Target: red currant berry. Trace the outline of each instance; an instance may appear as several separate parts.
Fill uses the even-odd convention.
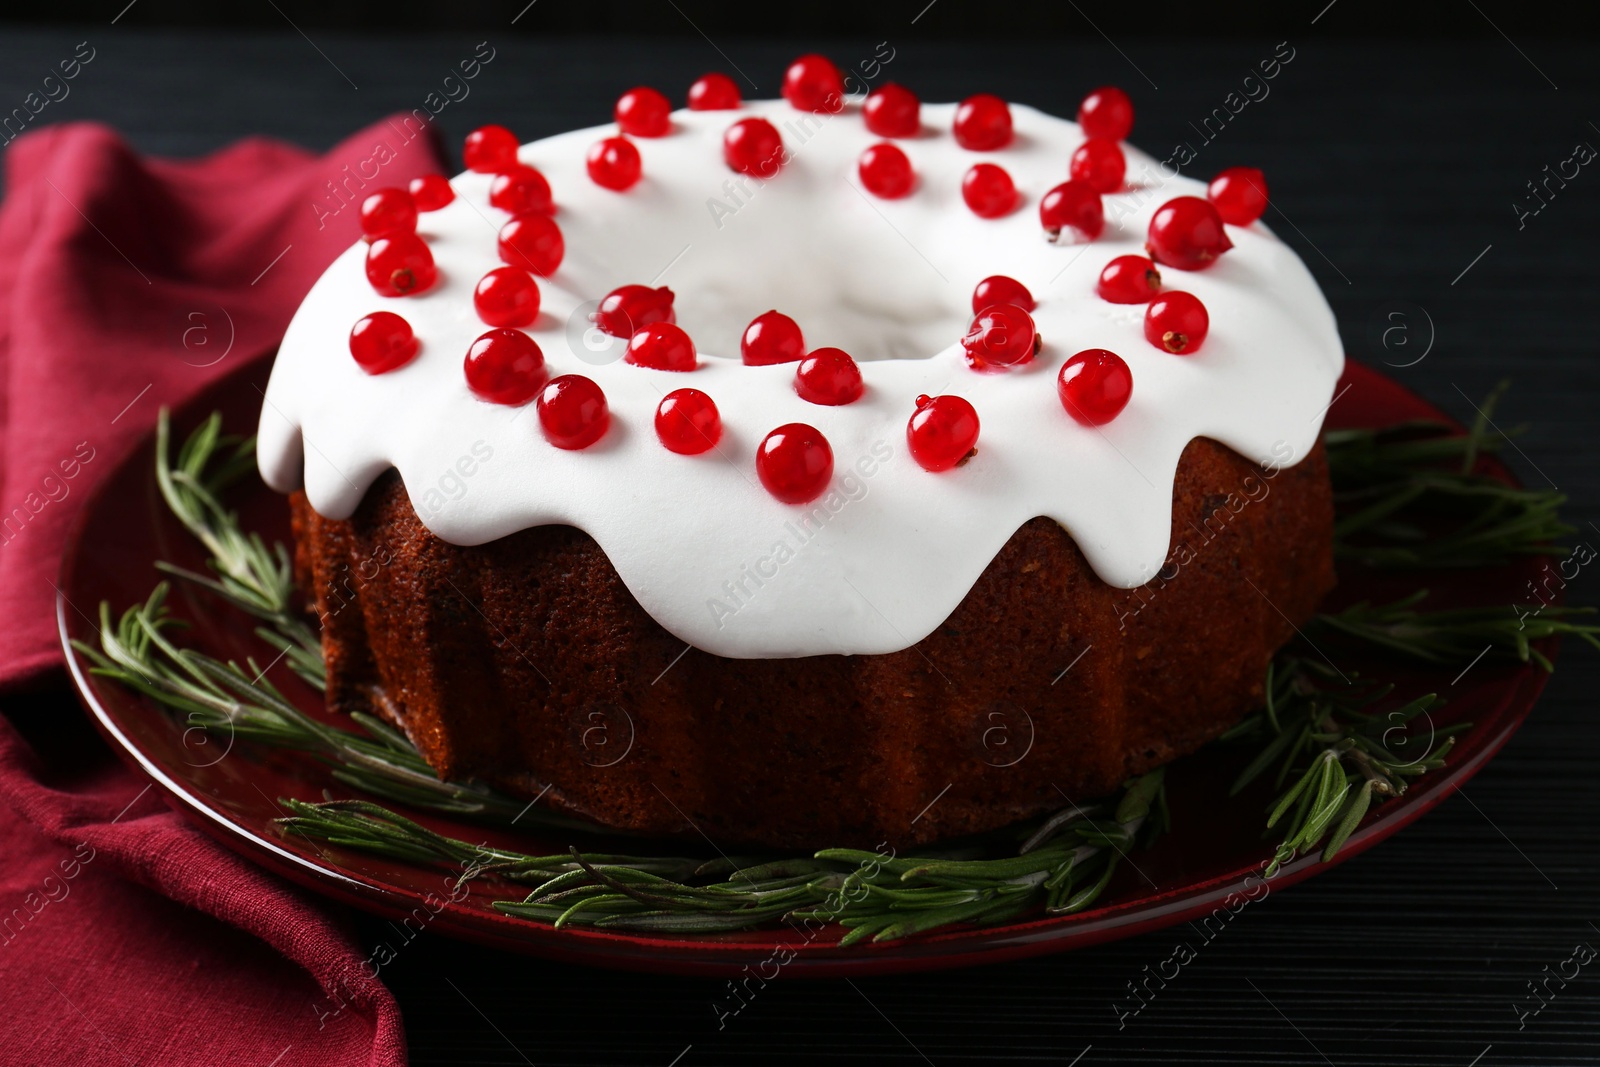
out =
[[[773,496],[788,504],[804,504],[821,495],[831,480],[834,464],[832,449],[824,435],[814,427],[801,423],[789,423],[774,429],[759,444],[756,456],[756,469],[761,482]]]
[[[1081,423],[1092,426],[1104,424],[1117,416],[1127,404],[1132,392],[1132,376],[1125,362],[1116,354],[1104,349],[1088,349],[1070,357],[1060,371],[1057,384],[1059,398],[1067,412]]]
[[[998,218],[1011,212],[1017,203],[1017,192],[1009,173],[999,166],[991,163],[978,163],[968,170],[962,180],[962,195],[965,202],[974,213],[983,218]]]
[[[603,391],[594,381],[581,375],[569,374],[551,379],[538,395],[537,409],[544,436],[556,447],[569,450],[583,449],[596,442],[604,435],[610,424],[610,414]]]
[[[697,363],[695,346],[686,331],[673,323],[657,322],[641,327],[631,336],[624,359],[631,364],[652,369],[684,372],[696,369]]]
[[[602,299],[591,319],[602,332],[615,337],[629,339],[641,328],[660,322],[675,323],[674,294],[670,289],[631,284],[618,287]]]
[[[498,237],[498,255],[503,262],[530,270],[537,275],[548,276],[555,272],[564,256],[564,240],[558,225],[548,215],[533,213],[514,217],[500,229]]]
[[[733,124],[724,134],[723,151],[725,163],[735,171],[763,179],[769,179],[776,175],[783,162],[786,152],[780,134],[768,121],[758,118],[747,118]]]
[[[1097,294],[1108,302],[1122,304],[1146,303],[1160,291],[1161,277],[1153,261],[1143,256],[1124,255],[1115,258],[1102,270],[1097,283]]]
[[[1100,194],[1083,181],[1069,180],[1051,189],[1040,201],[1040,220],[1050,240],[1054,242],[1059,240],[1063,229],[1071,228],[1084,238],[1092,241],[1103,232],[1105,223],[1104,209]]]
[[[1186,196],[1167,201],[1153,216],[1148,231],[1147,250],[1157,262],[1183,270],[1198,270],[1208,266],[1234,245],[1226,234],[1222,220],[1216,208],[1208,200]]]
[[[384,188],[375,191],[363,200],[360,211],[360,225],[364,234],[368,239],[400,233],[414,232],[417,226],[418,210],[409,192],[396,188]]]
[[[453,188],[447,178],[439,174],[428,174],[412,179],[409,185],[409,191],[418,211],[429,212],[441,209],[454,200],[455,194]]]
[[[1122,187],[1126,168],[1125,158],[1118,142],[1106,139],[1091,139],[1086,141],[1075,151],[1070,160],[1069,175],[1072,179],[1086,183],[1095,191],[1102,194],[1115,192]]]
[[[910,452],[915,461],[926,470],[934,472],[947,470],[964,462],[974,451],[979,434],[979,421],[976,411],[969,402],[959,396],[943,395],[936,397],[921,395],[916,398],[916,410],[908,422],[907,439]]]
[[[1209,183],[1206,196],[1216,208],[1224,222],[1240,226],[1247,226],[1259,219],[1268,205],[1268,191],[1263,173],[1259,169],[1247,167],[1232,167],[1221,172]]]
[[[477,338],[469,348],[464,361],[464,372],[470,390],[480,399],[509,406],[519,406],[533,399],[545,385],[549,376],[541,350],[535,341],[519,330],[500,328],[488,331]]]
[[[1125,140],[1132,127],[1134,118],[1133,106],[1126,93],[1116,87],[1102,87],[1091,92],[1082,100],[1078,113],[1078,122],[1086,137],[1120,141]]]
[[[1010,304],[994,304],[978,312],[962,342],[969,364],[978,369],[1019,365],[1030,361],[1041,347],[1042,341],[1031,315],[1021,307]]]
[[[409,323],[399,315],[386,311],[378,311],[364,317],[355,324],[349,338],[349,348],[354,359],[363,370],[370,374],[379,374],[396,369],[406,364],[417,354],[419,344]]]
[[[1145,337],[1154,345],[1170,353],[1184,355],[1193,354],[1203,344],[1209,328],[1209,316],[1202,302],[1191,294],[1183,291],[1172,291],[1156,296],[1148,306],[1144,324]]]
[[[853,358],[841,349],[824,346],[810,353],[797,368],[795,383],[796,392],[804,400],[818,405],[836,406],[848,404],[860,398],[864,390],[861,372]]]
[[[504,266],[490,270],[479,281],[474,292],[474,304],[479,317],[488,325],[499,327],[517,327],[530,325],[537,319],[541,302],[541,293],[535,280],[527,271],[517,267]]]
[[[893,144],[885,142],[868,147],[861,156],[858,165],[861,181],[868,191],[881,198],[894,199],[903,197],[911,191],[915,178],[910,161],[902,150]]]
[[[597,185],[616,191],[623,191],[635,184],[640,178],[642,166],[639,150],[625,137],[611,137],[597,142],[589,149],[586,162],[588,174]]]
[[[553,210],[551,190],[548,182],[541,172],[532,167],[518,164],[497,175],[492,181],[489,199],[491,206],[515,215],[534,213],[550,214]]]
[[[1027,288],[1013,278],[1001,275],[995,275],[984,279],[978,283],[974,290],[972,298],[972,312],[976,314],[995,304],[1007,304],[1014,305],[1030,312],[1036,308],[1036,302]]]
[[[830,114],[840,112],[844,106],[845,87],[839,70],[828,58],[815,54],[807,54],[796,59],[786,70],[782,87],[782,95],[794,107],[800,110]]]
[[[976,94],[962,101],[955,114],[953,129],[955,139],[962,148],[974,151],[993,151],[1005,147],[1013,138],[1012,116],[1005,100],[990,94]]]
[[[471,132],[465,140],[463,155],[465,164],[469,170],[479,173],[495,174],[508,170],[517,164],[518,142],[516,136],[503,126],[485,125]]]
[[[365,270],[370,283],[381,296],[398,297],[425,291],[433,286],[437,278],[437,271],[432,254],[425,242],[413,232],[402,232],[374,239],[368,249]]]
[[[748,365],[771,365],[799,361],[805,357],[805,348],[802,332],[795,320],[775,310],[770,310],[755,318],[747,327],[741,339],[741,354],[743,362]]]
[[[713,72],[705,75],[695,81],[689,89],[687,101],[689,109],[695,111],[736,109],[741,106],[742,98],[738,85],[726,75]]]
[[[614,108],[614,116],[623,133],[643,137],[660,137],[669,134],[671,105],[665,96],[654,88],[640,86],[629,90],[618,99]]]
[[[916,136],[920,129],[920,101],[914,92],[892,81],[875,89],[867,96],[862,108],[865,125],[869,131],[880,137],[907,138]]]
[[[658,438],[667,449],[677,454],[690,455],[700,454],[714,447],[720,439],[722,427],[719,411],[710,396],[698,390],[686,388],[672,391],[665,396],[658,407],[655,417],[655,427]]]

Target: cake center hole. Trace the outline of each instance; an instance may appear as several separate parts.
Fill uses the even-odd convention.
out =
[[[613,224],[598,236],[609,254],[596,257],[590,291],[605,292],[615,285],[653,278],[674,291],[676,318],[705,356],[739,359],[741,335],[752,319],[773,308],[791,317],[801,326],[807,350],[837,346],[859,361],[929,358],[960,340],[970,320],[970,288],[962,292],[955,281],[958,264],[942,263],[933,248],[921,250],[912,243],[934,241],[903,221],[894,226],[849,191],[816,189],[811,174],[786,173],[753,193],[733,214],[715,218],[699,203],[654,215],[648,228]],[[699,193],[718,192],[717,186],[707,184]],[[570,248],[584,247],[569,236]]]

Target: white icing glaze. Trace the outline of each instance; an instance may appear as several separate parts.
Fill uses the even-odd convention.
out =
[[[605,389],[614,425],[598,445],[564,452],[543,440],[534,410],[479,402],[466,388],[461,359],[483,326],[472,309],[472,286],[497,260],[496,232],[507,216],[487,204],[489,177],[468,173],[453,180],[458,199],[420,222],[440,269],[440,283],[420,297],[384,299],[365,280],[361,243],[344,253],[315,285],[289,326],[273,371],[260,424],[259,463],[266,482],[283,492],[304,485],[313,508],[331,518],[349,517],[376,476],[395,466],[427,527],[449,543],[476,545],[537,524],[568,523],[595,537],[636,599],[663,626],[696,648],[733,658],[882,653],[909,647],[941,624],[1020,524],[1043,514],[1063,524],[1103,581],[1125,589],[1149,580],[1168,554],[1174,469],[1189,440],[1205,435],[1258,462],[1297,463],[1314,444],[1344,359],[1333,315],[1303,262],[1262,225],[1228,228],[1236,247],[1203,273],[1162,268],[1165,288],[1191,290],[1210,309],[1211,334],[1194,357],[1159,352],[1142,337],[1143,306],[1106,304],[1093,291],[1099,270],[1114,256],[1140,252],[1151,214],[1173,195],[1205,195],[1201,182],[1162,174],[1151,158],[1127,147],[1131,190],[1105,197],[1108,227],[1092,244],[1047,243],[1036,219],[1039,196],[1066,177],[1066,160],[1083,138],[1077,125],[1013,104],[1016,142],[998,153],[967,153],[948,134],[955,105],[923,105],[923,135],[900,142],[919,174],[915,192],[900,201],[877,200],[860,188],[854,162],[873,137],[853,104],[838,117],[805,116],[781,102],[752,102],[737,112],[676,112],[669,137],[637,140],[645,178],[621,195],[596,186],[585,174],[585,150],[614,127],[576,131],[524,146],[520,158],[544,171],[554,190],[568,253],[555,277],[541,280],[543,312],[532,329],[553,374],[585,373]],[[676,291],[678,320],[700,347],[700,368],[687,374],[642,369],[595,351],[583,307],[618,285],[654,281]],[[773,306],[798,319],[810,348],[836,344],[862,360],[867,394],[847,407],[812,406],[793,392],[794,364],[751,368],[739,362],[738,339],[749,319]],[[1014,276],[1034,293],[1044,349],[1029,366],[997,374],[969,370],[959,347],[976,281],[993,273]],[[754,448],[770,429],[795,420],[821,428],[835,451],[834,487],[810,506],[786,506],[764,491],[754,472]],[[976,406],[982,426],[977,455],[959,469],[932,475],[910,459],[904,432],[918,393],[963,395]],[[1095,346],[1123,356],[1136,383],[1129,407],[1099,431],[1074,422],[1058,402],[1054,377],[1068,355]],[[672,454],[655,439],[652,415],[664,393],[691,385],[716,399],[726,429],[717,449],[695,458]],[[423,343],[419,357],[400,371],[369,377],[348,355],[347,332],[360,316],[384,308],[405,316]],[[794,155],[773,181],[742,180],[721,162],[722,131],[747,114],[768,115]],[[960,200],[961,175],[982,158],[1002,164],[1015,179],[1023,202],[1002,220],[980,220]]]

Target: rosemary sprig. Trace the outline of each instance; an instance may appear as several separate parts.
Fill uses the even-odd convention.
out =
[[[237,739],[272,747],[312,753],[332,765],[334,778],[362,792],[414,806],[508,822],[526,809],[526,803],[480,784],[440,780],[406,738],[382,722],[364,714],[353,716],[365,733],[337,728],[305,714],[264,677],[266,672],[252,657],[243,664],[222,661],[176,644],[174,636],[184,625],[170,614],[166,602],[168,586],[160,582],[147,601],[113,618],[109,604],[100,605],[100,648],[75,640],[73,646],[92,661],[91,673],[111,679],[183,715],[187,728],[198,728],[223,745],[225,755]]]
[[[1399,600],[1378,607],[1364,601],[1336,613],[1318,614],[1313,625],[1431,664],[1464,664],[1483,653],[1526,663],[1532,661],[1549,672],[1554,665],[1529,642],[1553,636],[1573,636],[1600,650],[1600,626],[1571,620],[1595,614],[1595,609],[1537,605],[1504,605],[1423,612],[1415,607],[1429,596],[1425,589]]]
[[[1335,526],[1336,556],[1380,568],[1466,568],[1494,565],[1530,555],[1565,554],[1561,542],[1575,531],[1558,514],[1567,497],[1556,491],[1513,487],[1476,470],[1480,457],[1500,452],[1511,440],[1490,425],[1493,410],[1509,384],[1503,381],[1481,404],[1477,418],[1464,435],[1439,422],[1414,421],[1378,430],[1337,430],[1324,433],[1338,516]],[[1438,519],[1452,520],[1441,530]]]
[[[314,686],[324,687],[324,667],[319,639],[295,608],[293,574],[288,549],[280,542],[269,549],[258,534],[243,532],[236,514],[222,505],[219,494],[254,468],[255,439],[222,435],[222,415],[216,411],[185,440],[174,463],[170,457],[170,414],[162,407],[158,418],[156,448],[156,480],[163,497],[176,518],[207,548],[215,578],[159,561],[156,566],[165,572],[207,588],[241,610],[269,624],[255,632],[285,655],[289,666]]]
[[[532,886],[526,897],[493,905],[506,914],[563,925],[680,933],[744,930],[781,920],[794,924],[838,923],[849,930],[840,943],[893,940],[955,923],[993,923],[1036,909],[1062,915],[1087,908],[1104,891],[1122,855],[1166,827],[1162,770],[1128,784],[1113,808],[1072,809],[1038,823],[1025,838],[888,855],[846,849],[738,861],[579,852],[534,856],[444,837],[368,800],[285,801],[284,832],[418,863],[455,866]],[[1263,746],[1235,783],[1235,793],[1272,770],[1278,795],[1268,809],[1267,832],[1281,835],[1268,876],[1298,853],[1321,846],[1324,861],[1335,856],[1377,798],[1400,795],[1411,778],[1442,766],[1462,723],[1436,730],[1429,713],[1439,702],[1433,694],[1396,704],[1390,686],[1364,683],[1285,653],[1268,669],[1266,706],[1227,734]],[[228,664],[176,645],[164,585],[115,621],[103,604],[101,648],[77,644],[101,673],[184,714],[189,724],[272,747],[310,752],[333,765],[335,778],[357,790],[410,806],[516,823],[531,807],[479,784],[439,781],[406,738],[372,716],[353,715],[361,734],[307,717],[271,685],[253,660]],[[1340,553],[1379,566],[1475,566],[1554,549],[1554,540],[1571,532],[1555,515],[1560,496],[1512,490],[1472,473],[1478,458],[1506,441],[1487,427],[1493,396],[1470,433],[1452,437],[1433,425],[1328,434],[1329,456],[1341,502]],[[256,632],[314,686],[325,686],[318,640],[293,607],[292,567],[282,544],[269,547],[220,504],[221,490],[249,469],[252,443],[222,436],[218,415],[201,425],[170,463],[166,412],[158,428],[157,477],[169,506],[210,552],[213,577],[162,565],[268,624]],[[1528,642],[1555,634],[1572,634],[1600,647],[1600,627],[1572,623],[1573,609],[1419,611],[1422,593],[1382,607],[1361,604],[1317,620],[1323,628],[1428,662],[1454,662],[1476,653],[1481,640],[1500,654],[1551,666]],[[1464,519],[1454,530],[1426,535],[1401,515],[1456,508]],[[593,828],[540,811],[529,818],[559,826]],[[1425,741],[1412,729],[1420,716],[1430,727]]]
[[[839,924],[847,929],[838,944],[891,941],[955,923],[994,923],[1042,906],[1050,914],[1070,914],[1090,906],[1105,889],[1121,855],[1158,831],[1163,821],[1162,769],[1129,783],[1107,819],[1096,817],[1109,809],[1071,810],[1040,824],[1007,855],[984,855],[982,850],[930,849],[899,855],[851,849],[825,849],[810,855],[735,861],[591,854],[578,851],[542,856],[481,847],[439,835],[394,812],[364,801],[284,802],[294,814],[280,821],[286,833],[413,862],[456,867],[533,885],[525,897],[493,902],[502,913],[554,924],[678,934],[747,930],[779,921],[795,925]]]
[[[1268,667],[1264,707],[1224,735],[1224,740],[1250,740],[1263,745],[1234,781],[1229,795],[1236,795],[1271,770],[1278,794],[1268,807],[1267,832],[1282,835],[1265,877],[1273,876],[1284,863],[1327,840],[1321,859],[1332,860],[1364,817],[1373,799],[1403,795],[1409,780],[1443,766],[1457,734],[1471,728],[1468,722],[1436,727],[1429,713],[1443,702],[1431,693],[1397,704],[1390,699],[1395,687],[1343,676],[1325,665],[1285,655]],[[1412,729],[1420,716],[1428,727],[1425,737]]]

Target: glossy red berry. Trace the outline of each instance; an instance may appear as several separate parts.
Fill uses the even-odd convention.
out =
[[[360,210],[360,225],[364,234],[368,239],[400,233],[414,232],[417,226],[418,210],[410,194],[404,190],[390,187],[377,190],[363,200]]]
[[[811,352],[797,367],[795,383],[796,392],[804,400],[818,405],[836,406],[848,404],[860,398],[864,390],[861,372],[854,359],[840,348],[824,347]]]
[[[801,423],[791,423],[778,427],[765,436],[757,448],[756,469],[761,482],[773,496],[786,503],[801,504],[813,500],[825,490],[832,478],[834,463],[831,446],[823,434],[814,427]]]
[[[1145,337],[1154,345],[1172,354],[1189,355],[1198,350],[1205,340],[1209,327],[1209,316],[1202,302],[1191,294],[1183,291],[1172,291],[1156,295],[1147,309],[1144,325]]]
[[[499,327],[518,327],[531,325],[537,319],[541,302],[541,293],[532,275],[519,267],[503,266],[488,271],[478,282],[474,292],[474,306],[481,320],[489,325]]]
[[[1103,269],[1097,282],[1097,294],[1110,303],[1127,304],[1147,303],[1160,291],[1161,277],[1153,261],[1147,257],[1135,255],[1123,255],[1115,258]]]
[[[641,86],[632,89],[622,95],[615,104],[614,116],[623,133],[643,137],[660,137],[669,134],[671,106],[667,98],[655,89]]]
[[[685,372],[694,370],[697,366],[696,349],[688,333],[676,324],[662,321],[640,327],[630,338],[624,358],[627,363],[652,369]]]
[[[1248,167],[1232,167],[1221,172],[1208,184],[1207,197],[1216,208],[1223,221],[1233,225],[1248,226],[1261,217],[1269,203],[1267,185],[1261,169]]]
[[[1040,201],[1040,222],[1052,242],[1059,241],[1063,230],[1070,229],[1085,239],[1094,240],[1103,232],[1105,223],[1104,209],[1100,194],[1082,181],[1070,180],[1053,187]]]
[[[558,226],[549,216],[538,213],[515,216],[500,229],[498,237],[498,253],[501,260],[509,265],[521,267],[541,276],[549,276],[555,272],[564,256],[564,239]]]
[[[567,450],[582,449],[597,442],[605,433],[610,423],[609,409],[603,391],[594,381],[581,375],[569,374],[551,379],[538,394],[537,409],[543,433],[552,445]]]
[[[747,327],[741,339],[741,354],[743,362],[748,365],[769,365],[799,361],[805,357],[805,347],[802,332],[795,320],[775,310],[770,310],[755,318]]]
[[[1036,308],[1036,302],[1027,288],[1013,278],[1001,275],[994,275],[980,281],[975,288],[972,297],[972,310],[975,314],[994,304],[1007,304],[1014,305],[1030,312]]]
[[[586,162],[588,174],[597,185],[616,191],[623,191],[635,184],[640,178],[642,167],[641,158],[637,148],[625,137],[610,137],[595,143],[588,151]]]
[[[976,369],[1016,366],[1030,361],[1041,347],[1042,341],[1031,315],[1021,307],[1010,304],[995,304],[983,309],[976,314],[962,343],[969,363]]]
[[[1069,167],[1069,175],[1072,179],[1084,182],[1098,193],[1114,193],[1122,187],[1126,169],[1125,157],[1119,144],[1113,140],[1093,138],[1084,142],[1072,155]]]
[[[1057,385],[1058,395],[1066,411],[1081,423],[1092,426],[1104,424],[1117,416],[1127,405],[1132,389],[1132,376],[1125,362],[1116,354],[1104,349],[1088,349],[1070,357],[1059,372]]]
[[[962,148],[975,151],[993,151],[1005,147],[1013,138],[1012,116],[1005,100],[990,94],[976,94],[962,101],[955,114],[953,129],[955,139]]]
[[[468,386],[475,396],[490,402],[512,406],[525,404],[539,394],[549,377],[541,349],[533,339],[516,329],[497,328],[480,335],[469,348],[464,361],[464,371]]]
[[[1131,101],[1125,92],[1115,87],[1101,87],[1089,93],[1082,101],[1078,113],[1078,121],[1086,137],[1123,141],[1133,126],[1134,113]]]
[[[489,199],[491,206],[515,215],[530,213],[551,213],[553,209],[551,190],[548,182],[542,173],[533,167],[517,164],[498,175],[492,180]]]
[[[722,427],[719,411],[710,396],[698,390],[685,388],[669,392],[659,404],[655,417],[655,427],[658,438],[667,449],[675,453],[686,455],[700,454],[714,447],[721,437]]]
[[[731,125],[724,134],[723,149],[724,161],[735,171],[763,179],[774,178],[784,161],[785,150],[780,134],[768,121],[758,118],[747,118]]]
[[[920,129],[920,101],[915,93],[896,83],[891,82],[874,89],[865,100],[862,107],[864,123],[869,131],[880,137],[907,138],[916,136]]]
[[[840,71],[828,58],[815,54],[807,54],[796,59],[787,69],[783,80],[782,95],[795,108],[806,111],[832,114],[841,111],[844,105],[845,89]]]
[[[1146,248],[1154,260],[1162,264],[1184,270],[1197,270],[1205,268],[1234,246],[1226,234],[1222,220],[1215,207],[1208,200],[1185,196],[1170,200],[1156,211],[1150,223]]]
[[[500,173],[516,165],[517,161],[518,142],[516,136],[503,126],[485,125],[474,130],[465,139],[463,154],[466,167],[473,172],[493,174]]]
[[[974,450],[979,434],[979,421],[976,411],[969,402],[959,396],[943,395],[936,397],[921,395],[916,398],[916,410],[908,422],[907,431],[908,446],[914,460],[925,469],[934,472],[947,470],[964,462]]]
[[[374,289],[382,296],[397,297],[423,292],[432,287],[438,276],[432,254],[425,242],[413,232],[402,232],[374,239],[368,249],[365,267],[367,276]]]
[[[666,287],[654,288],[642,285],[631,284],[622,286],[610,292],[600,302],[598,309],[592,314],[591,319],[602,332],[618,338],[629,339],[642,327],[661,322],[675,323],[674,300],[675,294]]]
[[[1017,204],[1017,192],[1009,173],[999,166],[991,163],[978,163],[968,170],[962,180],[962,196],[968,207],[976,214],[984,218],[997,218],[1008,214]]]
[[[439,174],[428,174],[412,179],[409,185],[409,192],[418,211],[429,212],[441,209],[454,200],[455,196],[454,190],[447,178]]]
[[[880,198],[893,199],[904,197],[911,191],[915,181],[915,176],[910,161],[903,151],[895,145],[885,142],[870,146],[864,151],[859,160],[858,169],[862,183],[867,190]]]
[[[399,368],[414,358],[420,348],[409,323],[399,315],[388,311],[378,311],[364,317],[355,324],[349,338],[349,349],[357,364],[369,374],[379,374]]]
[[[695,81],[688,91],[687,102],[689,109],[695,111],[736,109],[741,106],[742,99],[739,87],[729,76],[714,72],[705,75]]]

